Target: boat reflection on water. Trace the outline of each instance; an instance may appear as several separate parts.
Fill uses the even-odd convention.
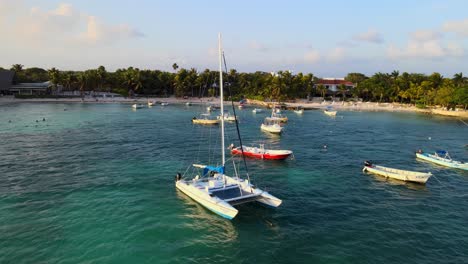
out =
[[[424,191],[428,191],[428,190],[425,185],[420,184],[411,182],[407,182],[395,179],[382,177],[383,176],[372,174],[368,174],[368,176],[373,176],[374,179],[380,183],[382,183],[395,186],[402,186],[407,188],[411,190]],[[380,189],[383,186],[379,186]]]
[[[184,211],[183,218],[193,220],[187,223],[186,222],[186,226],[195,230],[199,230],[201,229],[206,230],[209,237],[205,237],[204,241],[213,241],[226,243],[227,242],[235,242],[238,238],[238,233],[232,222],[213,213],[177,189],[176,193],[177,197],[185,203],[188,207]]]

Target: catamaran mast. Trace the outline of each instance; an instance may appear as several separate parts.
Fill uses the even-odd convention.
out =
[[[219,76],[220,82],[219,84],[220,88],[220,101],[221,121],[221,141],[222,161],[222,166],[225,166],[225,152],[224,131],[224,116],[223,95],[223,79],[222,62],[222,58],[221,37],[221,33],[218,34],[219,54],[219,72],[220,78]]]

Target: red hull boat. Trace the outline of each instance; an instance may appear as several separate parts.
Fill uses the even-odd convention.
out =
[[[263,145],[261,143],[260,147],[250,147],[244,146],[243,149],[244,156],[262,159],[277,160],[282,160],[288,158],[293,152],[289,150],[277,150],[265,149]],[[231,153],[234,155],[242,155],[242,151],[240,147],[231,147]]]

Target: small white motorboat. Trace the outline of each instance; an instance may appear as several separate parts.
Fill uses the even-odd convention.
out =
[[[139,109],[143,108],[143,105],[141,104],[133,104],[132,107],[134,109]]]
[[[153,101],[149,101],[147,102],[148,106],[154,106],[155,104],[155,102]]]
[[[328,108],[324,110],[324,113],[329,116],[336,116],[337,112],[337,111],[330,108]]]
[[[367,160],[363,169],[364,172],[369,172],[386,177],[387,178],[391,178],[399,180],[425,184],[432,175],[430,172],[425,173],[423,172],[417,172],[405,170],[390,168],[382,166],[374,165]]]
[[[464,163],[466,162],[452,160],[452,159],[449,154],[448,151],[443,150],[439,150],[437,151],[433,154],[425,153],[421,150],[418,150],[418,152],[416,152],[416,157],[420,159],[424,160],[440,165],[448,167],[460,169],[464,170],[468,170],[468,163]]]
[[[193,104],[190,102],[186,102],[185,105],[187,106],[191,106]]]
[[[302,107],[298,107],[293,111],[297,114],[303,114],[304,113],[304,109]]]
[[[167,102],[161,102],[161,106],[167,106],[170,104]]]
[[[218,118],[216,119],[221,120],[222,117],[225,121],[234,122],[236,121],[236,117],[233,115],[231,115],[227,112],[225,112],[224,115],[220,115],[216,117]]]
[[[265,117],[264,123],[261,124],[261,130],[267,132],[274,134],[281,134],[283,129],[283,127],[281,127],[280,122],[279,120],[272,119],[268,117],[266,119]]]
[[[251,111],[254,113],[262,113],[263,111],[263,109],[259,108],[255,108]]]

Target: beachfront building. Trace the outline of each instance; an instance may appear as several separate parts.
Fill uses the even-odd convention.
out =
[[[0,69],[0,95],[4,95],[9,94],[11,93],[9,91],[12,85],[15,72],[13,71]]]
[[[322,84],[330,93],[335,94],[339,92],[339,88],[343,83],[346,87],[347,91],[348,91],[352,90],[355,86],[352,82],[348,81],[343,78],[321,78],[323,79],[319,79],[317,83],[315,85],[315,89],[318,85]]]
[[[35,83],[21,83],[13,85],[11,85],[10,90],[9,90],[11,94],[28,95],[38,95],[45,94],[49,91],[47,90],[52,87],[51,83],[48,81],[49,82]]]
[[[48,93],[52,90],[56,93],[61,91],[63,87],[61,85],[57,85],[56,89],[50,89],[54,86],[50,81],[37,83],[19,83],[15,84],[14,81],[15,72],[10,70],[4,70],[0,69],[0,94],[5,95],[39,95]]]

